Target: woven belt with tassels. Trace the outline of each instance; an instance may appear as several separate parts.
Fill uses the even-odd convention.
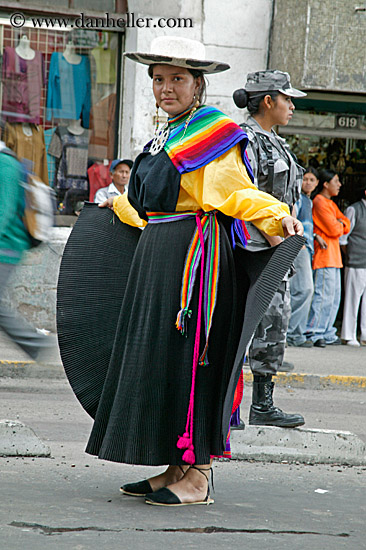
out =
[[[198,309],[193,359],[191,390],[185,432],[182,436],[178,437],[177,447],[185,451],[182,457],[184,461],[190,464],[195,464],[193,437],[194,398],[196,374],[199,365],[208,365],[207,355],[209,336],[216,302],[219,273],[220,243],[220,229],[215,210],[207,213],[201,212],[159,213],[151,212],[147,214],[150,224],[173,222],[191,218],[196,219],[196,228],[188,248],[183,270],[181,293],[180,309],[177,315],[176,326],[182,335],[187,335],[187,323],[192,314],[190,305],[199,264],[201,263]],[[206,339],[204,348],[201,355],[199,349],[200,342],[202,307],[204,311],[205,335]],[[205,242],[207,246],[207,253],[205,256]]]
[[[209,365],[207,356],[209,336],[217,297],[217,289],[219,274],[220,248],[220,228],[215,211],[207,212],[197,211],[199,212],[185,212],[167,213],[147,212],[149,224],[173,222],[192,218],[196,219],[196,227],[191,241],[189,245],[184,265],[182,280],[180,309],[177,315],[176,326],[182,335],[187,335],[187,322],[192,314],[190,306],[198,267],[201,261],[199,296],[195,339],[192,370],[192,377],[190,398],[184,435],[178,437],[177,447],[185,451],[182,458],[186,463],[195,464],[193,437],[194,400],[196,374],[198,366]],[[231,232],[233,248],[235,248],[235,240],[236,236],[245,247],[250,236],[247,231],[245,223],[240,220],[233,220]],[[203,353],[199,353],[201,326],[202,306],[204,310],[205,332],[206,339]],[[205,264],[205,242],[207,243],[206,267]]]

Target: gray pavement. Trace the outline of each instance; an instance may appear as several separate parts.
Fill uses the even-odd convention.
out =
[[[140,499],[120,495],[118,489],[121,483],[138,480],[153,474],[161,468],[122,465],[99,460],[83,453],[92,422],[75,399],[65,379],[17,378],[0,379],[0,418],[12,418],[32,427],[40,438],[51,448],[52,458],[0,458],[0,548],[6,550],[88,550],[136,548],[157,550],[163,548],[216,550],[231,547],[255,550],[359,550],[365,547],[366,528],[365,524],[366,502],[365,485],[366,467],[345,467],[333,465],[279,464],[236,461],[215,463],[215,504],[208,507],[190,507],[170,509],[149,507]],[[317,400],[337,396],[341,409],[342,395],[346,406],[362,393],[347,390],[321,391],[297,389],[289,391],[282,387],[277,389],[279,405],[289,405],[294,410],[308,408],[309,425],[313,425],[323,410]],[[336,410],[336,398],[333,403]]]

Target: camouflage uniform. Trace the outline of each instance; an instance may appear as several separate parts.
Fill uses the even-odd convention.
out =
[[[275,375],[277,371],[282,364],[284,355],[287,329],[291,313],[290,294],[288,288],[289,282],[284,280],[271,301],[270,305],[256,331],[249,352],[249,360],[252,372],[259,375],[270,374]]]
[[[261,128],[254,118],[249,117],[246,123],[241,126],[248,135],[249,141],[247,151],[255,179],[255,183],[260,190],[269,193],[290,206],[290,212],[293,205],[300,196],[303,170],[297,163],[284,139],[280,137],[273,131],[269,133]],[[249,352],[250,365],[253,374],[263,375],[270,374],[275,375],[282,364],[285,350],[286,335],[291,314],[290,297],[288,277],[287,275],[274,296],[269,307],[255,333]],[[257,251],[269,247],[269,243],[253,224],[246,223],[251,237],[248,243],[248,250]]]

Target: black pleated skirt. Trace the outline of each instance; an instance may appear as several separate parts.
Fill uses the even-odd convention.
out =
[[[176,317],[179,310],[183,267],[188,247],[195,229],[195,219],[148,226],[142,233],[135,252],[121,309],[110,364],[87,448],[87,452],[112,461],[146,465],[183,464],[182,453],[176,446],[178,436],[184,434],[191,387],[193,351],[197,318],[198,290],[199,285],[197,281],[191,303],[192,315],[188,322],[187,337],[181,335],[175,326]],[[221,230],[220,244],[221,250],[220,261],[219,290],[210,337],[208,366],[198,367],[195,390],[194,427],[194,444],[197,463],[208,463],[211,455],[222,455],[226,434],[222,433],[222,408],[233,365],[239,332],[234,330],[237,325],[235,270],[231,250],[225,230]]]
[[[191,388],[193,355],[199,290],[197,280],[191,302],[192,316],[188,322],[187,336],[182,336],[174,326],[179,309],[183,267],[187,252],[195,227],[194,219],[149,225],[142,232],[119,222],[109,210],[87,204],[76,224],[65,249],[59,276],[57,313],[59,345],[67,376],[81,404],[95,420],[86,451],[103,459],[119,462],[144,465],[184,464],[181,451],[176,445],[178,438],[185,430]],[[241,370],[244,354],[254,330],[290,265],[303,243],[301,238],[288,239],[276,249],[253,254],[235,249],[239,257],[235,258],[224,227],[220,221],[220,270],[217,299],[210,336],[208,355],[209,366],[198,366],[195,390],[193,439],[196,463],[207,464],[211,455],[221,456],[225,448],[235,387]],[[201,351],[205,343],[202,334]]]

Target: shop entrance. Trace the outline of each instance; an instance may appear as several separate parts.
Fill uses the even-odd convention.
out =
[[[28,168],[56,191],[58,212],[65,215],[77,214],[85,200],[92,200],[96,189],[111,184],[109,168],[111,161],[117,157],[120,83],[122,34],[114,32],[66,28],[55,25],[52,29],[25,27],[18,29],[12,27],[2,18],[0,25],[0,52],[2,56],[2,71],[0,87],[0,98],[2,125],[2,139],[24,162]]]

